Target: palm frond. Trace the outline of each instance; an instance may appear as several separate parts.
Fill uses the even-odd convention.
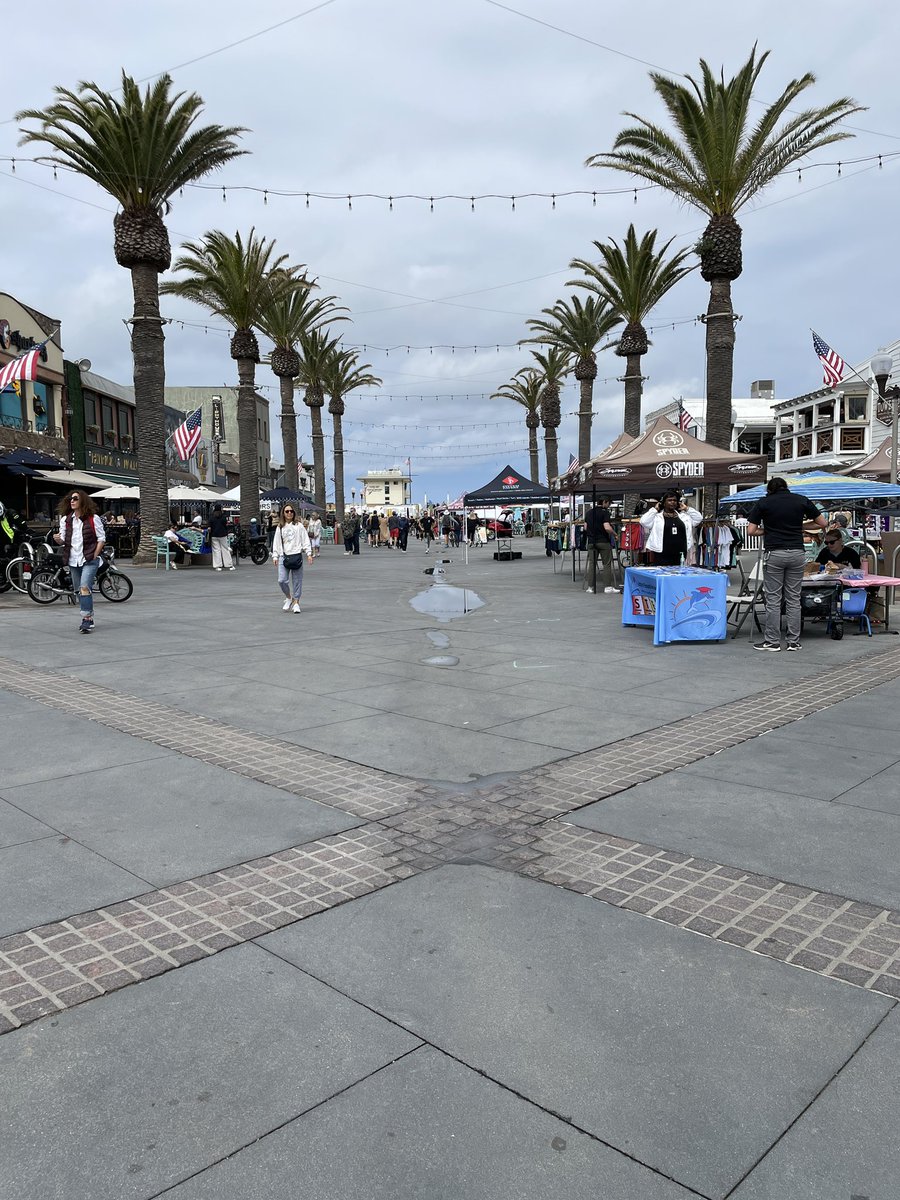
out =
[[[813,151],[854,135],[838,126],[863,108],[847,96],[818,108],[811,108],[785,119],[799,97],[816,82],[811,72],[791,81],[754,124],[750,116],[753,92],[769,52],[757,55],[757,46],[733,78],[726,81],[723,72],[716,76],[706,61],[700,60],[700,80],[688,75],[686,83],[653,71],[650,76],[653,87],[667,112],[673,133],[633,113],[624,114],[637,123],[619,131],[611,151],[590,156],[586,164],[626,172],[663,188],[710,216],[733,216],[774,179]]]
[[[194,128],[204,105],[197,93],[171,93],[172,79],[164,74],[142,92],[134,79],[122,72],[121,98],[101,89],[97,83],[82,81],[75,91],[61,87],[55,89],[56,100],[45,109],[27,109],[16,113],[16,121],[36,121],[38,129],[21,128],[20,145],[36,143],[49,147],[52,152],[37,159],[75,171],[88,178],[114,198],[126,211],[147,208],[162,213],[174,192],[248,152],[234,143],[247,130],[243,128],[212,125]]]

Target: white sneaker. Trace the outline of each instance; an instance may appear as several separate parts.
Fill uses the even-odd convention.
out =
[[[612,587],[604,587],[604,594],[618,593],[618,588],[610,586]]]
[[[172,563],[170,565],[170,569],[174,571],[178,571],[178,567],[176,564]]]
[[[231,572],[232,571],[236,569],[236,567],[232,565],[232,566],[228,568]]]
[[[223,568],[221,567],[213,567],[214,571],[222,571]]]
[[[291,608],[292,613],[300,614],[301,610],[300,605],[295,601]]]
[[[585,592],[589,594],[594,594],[595,592],[595,588],[591,587],[586,587]]]
[[[282,607],[282,611],[287,612],[291,607],[291,603],[290,597],[284,601],[284,603]]]

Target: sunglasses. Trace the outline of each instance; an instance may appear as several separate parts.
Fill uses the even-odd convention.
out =
[[[293,509],[289,508],[285,508],[283,511],[284,514],[288,514],[295,515],[295,511]]]
[[[833,545],[840,544],[841,539],[831,538],[823,539],[827,545]]]

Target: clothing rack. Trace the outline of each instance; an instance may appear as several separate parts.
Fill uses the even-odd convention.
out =
[[[719,571],[728,571],[735,567],[743,541],[735,527],[730,522],[720,519],[704,519],[696,529],[698,566]]]

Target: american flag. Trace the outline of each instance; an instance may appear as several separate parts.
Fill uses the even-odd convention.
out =
[[[570,453],[570,457],[568,466],[567,473],[571,473],[575,471],[579,468],[580,464],[579,458]]]
[[[187,416],[186,420],[177,428],[172,436],[179,456],[184,461],[189,460],[199,444],[201,437],[201,409],[199,408]]]
[[[842,379],[846,364],[839,354],[826,344],[815,331],[811,331],[813,340],[814,349],[822,364],[824,371],[824,385],[833,387]]]
[[[10,361],[0,371],[0,391],[5,389],[16,380],[34,381],[37,377],[38,362],[44,342]]]
[[[678,422],[679,426],[682,431],[687,431],[694,422],[693,418],[687,410],[680,403],[678,413]]]

